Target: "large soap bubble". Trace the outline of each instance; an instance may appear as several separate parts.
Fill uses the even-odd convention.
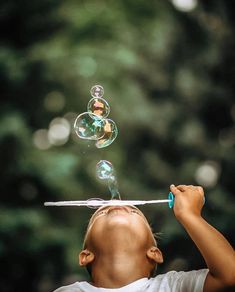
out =
[[[97,140],[101,138],[105,135],[104,128],[105,124],[104,120],[99,118],[99,117],[94,114],[86,112],[81,114],[77,117],[75,121],[74,126],[75,131],[79,138],[83,139],[92,140]]]

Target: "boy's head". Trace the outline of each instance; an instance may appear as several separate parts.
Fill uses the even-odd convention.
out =
[[[79,257],[79,262],[81,266],[88,266],[92,271],[92,264],[103,263],[108,258],[110,262],[114,262],[118,257],[119,261],[127,258],[131,261],[139,262],[143,268],[149,270],[149,275],[151,275],[157,263],[161,263],[163,261],[161,253],[158,248],[149,224],[143,213],[137,208],[133,206],[106,206],[100,208],[94,213],[89,222],[84,241],[84,248]]]

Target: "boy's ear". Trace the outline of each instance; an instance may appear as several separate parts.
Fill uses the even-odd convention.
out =
[[[163,263],[163,256],[161,251],[155,246],[153,246],[147,250],[147,257],[151,260],[152,260],[158,264]]]
[[[79,265],[81,266],[85,266],[93,261],[95,257],[93,253],[87,249],[83,250],[82,250],[79,255]]]

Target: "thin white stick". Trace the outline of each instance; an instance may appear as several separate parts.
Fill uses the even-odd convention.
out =
[[[44,205],[47,206],[80,206],[95,207],[99,207],[108,205],[115,206],[134,205],[156,204],[163,203],[168,203],[172,200],[167,199],[157,200],[149,200],[145,201],[141,200],[105,200],[89,199],[91,200],[81,201],[69,201],[49,202],[45,202]]]

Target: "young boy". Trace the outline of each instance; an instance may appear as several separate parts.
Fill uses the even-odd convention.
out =
[[[198,292],[235,291],[235,253],[232,247],[224,237],[201,217],[201,212],[204,202],[204,193],[202,187],[181,185],[177,186],[171,185],[170,188],[175,197],[174,208],[174,213],[177,219],[183,226],[203,256],[207,265],[207,269],[187,272],[177,272],[173,271],[153,277],[153,273],[157,265],[163,262],[162,253],[158,248],[150,227],[145,217],[141,211],[133,206],[107,206],[99,208],[94,214],[90,220],[84,242],[84,247],[79,256],[79,262],[81,266],[86,266],[91,274],[92,282],[77,282],[71,285],[65,286],[54,291],[59,292],[78,292],[80,291],[99,292],[118,291],[116,292],[171,291]]]

